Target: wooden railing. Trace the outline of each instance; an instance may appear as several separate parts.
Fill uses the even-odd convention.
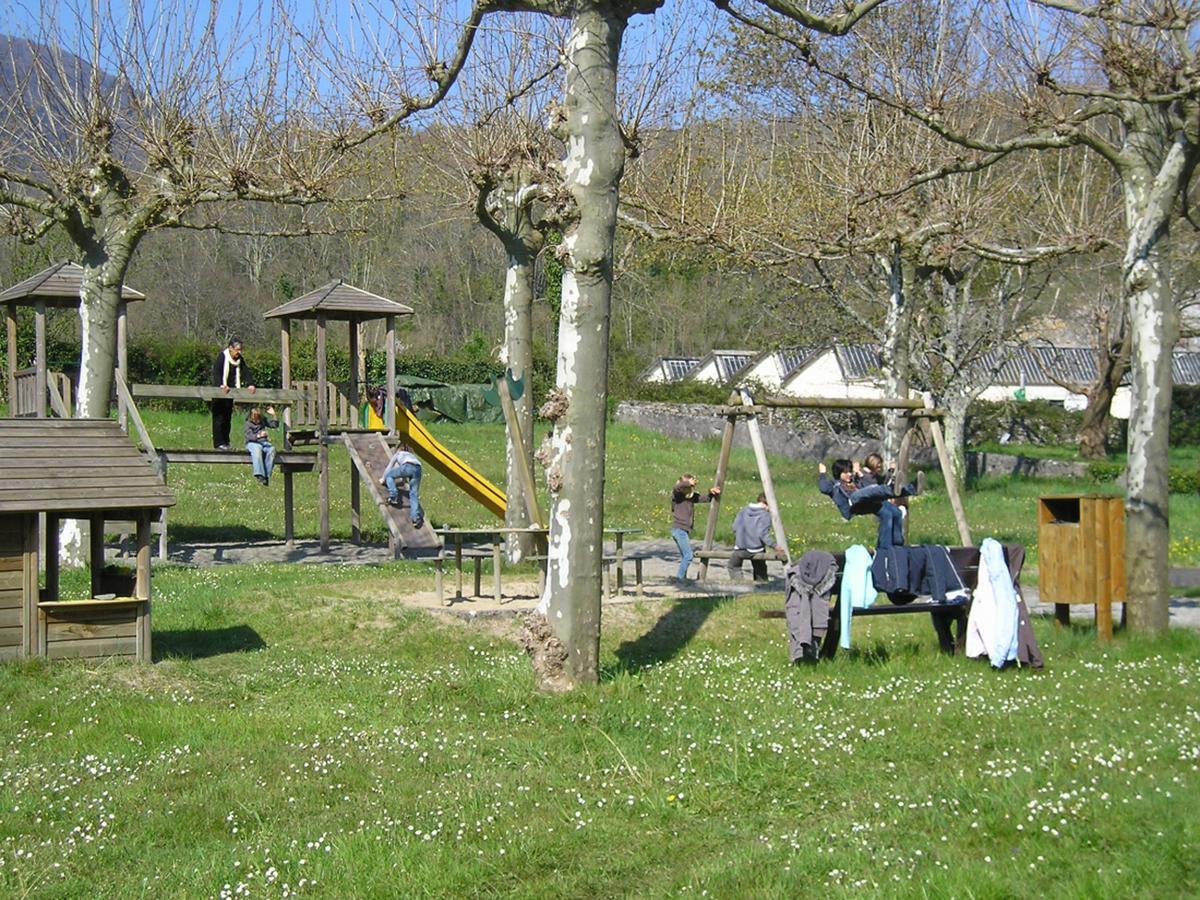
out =
[[[51,410],[57,415],[64,418],[71,417],[73,408],[72,383],[69,377],[62,372],[47,371],[47,396],[38,401],[36,369],[31,367],[15,371],[14,375],[16,390],[15,395],[12,399],[10,414],[15,417],[36,417],[39,410]]]
[[[351,406],[349,397],[342,384],[326,383],[326,399],[330,427],[357,427],[359,423],[358,418],[358,410]],[[291,428],[296,429],[316,428],[318,421],[318,394],[316,381],[294,381],[292,388],[303,393],[303,399],[296,403],[292,413]]]

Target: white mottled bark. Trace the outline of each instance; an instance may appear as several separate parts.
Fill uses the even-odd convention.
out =
[[[1128,435],[1126,514],[1126,567],[1131,626],[1140,633],[1165,633],[1169,620],[1169,521],[1168,442],[1171,395],[1171,352],[1178,335],[1178,314],[1162,257],[1170,218],[1190,161],[1194,162],[1197,151],[1180,136],[1166,148],[1155,146],[1153,129],[1132,129],[1127,144],[1137,159],[1123,177],[1129,235],[1124,263],[1124,285],[1131,326],[1131,408]]]
[[[508,252],[504,298],[505,334],[501,360],[511,369],[515,379],[526,379],[523,395],[514,401],[518,429],[527,456],[533,449],[533,423],[532,386],[529,381],[532,370],[532,347],[533,257],[521,247],[514,247]],[[517,467],[531,465],[531,459],[520,460],[514,436],[506,432],[506,489],[507,503],[505,523],[509,527],[526,527],[531,524],[526,500],[524,482]],[[508,542],[508,553],[511,561],[518,561],[532,550],[532,539],[527,535]]]
[[[616,74],[625,21],[607,4],[584,4],[575,8],[565,52],[567,137],[564,180],[578,211],[578,224],[566,237],[556,381],[564,402],[554,428],[546,475],[552,495],[547,583],[542,605],[552,629],[567,651],[566,674],[573,684],[596,682],[599,672],[599,650],[608,356],[612,277],[612,251],[624,151],[616,110]]]
[[[81,300],[79,310],[81,322],[81,345],[80,374],[75,415],[80,418],[108,418],[115,365],[118,307],[125,274],[131,254],[123,253],[118,256],[105,254],[99,258],[85,257],[82,266]],[[60,539],[60,560],[63,566],[81,566],[87,564],[88,548],[87,532],[75,519],[64,519]]]
[[[888,304],[882,346],[882,358],[885,396],[895,398],[907,397],[910,389],[911,349],[910,331],[911,319],[905,263],[897,247],[887,256],[879,260],[887,276],[889,288]],[[908,419],[900,410],[885,411],[884,446],[883,457],[889,464],[897,461],[900,445],[908,426]]]

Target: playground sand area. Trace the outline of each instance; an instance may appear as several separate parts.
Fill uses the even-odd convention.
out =
[[[318,541],[297,541],[290,547],[283,541],[259,541],[251,542],[200,542],[170,545],[169,562],[201,568],[224,565],[281,563],[362,565],[392,563],[392,557],[385,544],[357,544],[347,541],[331,541],[328,552],[322,552]],[[671,601],[692,597],[710,597],[783,592],[783,579],[776,572],[767,583],[754,583],[749,576],[749,565],[743,580],[730,580],[723,564],[711,567],[708,580],[678,585],[672,579],[678,565],[678,553],[672,540],[634,542],[625,546],[626,556],[643,556],[644,583],[642,596],[636,595],[631,564],[627,563],[625,592],[605,600],[605,605],[626,604],[638,601]],[[436,590],[406,591],[393,598],[406,606],[467,617],[516,615],[535,608],[539,600],[537,578],[529,573],[502,574],[500,602],[494,598],[492,573],[485,571],[481,583],[481,596],[471,596],[474,592],[474,575],[470,564],[463,567],[463,598],[455,597],[456,581],[453,565],[448,563],[444,574],[445,602],[439,600]],[[430,561],[430,582],[434,572]]]

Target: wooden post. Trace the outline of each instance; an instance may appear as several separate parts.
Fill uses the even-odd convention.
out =
[[[290,318],[284,317],[281,322],[281,376],[283,389],[290,389],[292,384],[290,354]],[[292,413],[291,404],[284,404],[283,411],[284,441],[283,445],[285,450],[291,449],[290,432],[292,421]]]
[[[1090,541],[1096,555],[1094,562],[1096,607],[1095,612],[1097,633],[1099,641],[1111,641],[1113,634],[1111,565],[1107,555],[1112,552],[1110,520],[1105,503],[1094,499],[1089,500],[1081,499],[1081,530],[1086,526],[1091,530]],[[1085,531],[1083,538],[1086,547],[1089,537]],[[1093,555],[1089,549],[1085,555]],[[1123,546],[1116,551],[1123,552]]]
[[[763,492],[766,496],[778,545],[784,548],[785,565],[791,565],[790,549],[788,547],[786,535],[776,497],[756,414],[747,418],[747,424],[753,448],[756,456]],[[748,391],[742,390],[741,394],[743,405],[752,406],[753,400]]]
[[[492,549],[494,600],[498,603],[501,602],[502,596],[501,573],[501,541],[498,540],[493,542]]]
[[[101,591],[101,579],[104,566],[104,513],[93,513],[90,518],[89,532],[89,559],[91,579],[91,594],[93,598]]]
[[[296,518],[294,486],[292,482],[292,470],[285,468],[283,472],[283,539],[289,550],[296,546]]]
[[[526,502],[526,511],[530,519],[530,524],[538,528],[544,527],[544,521],[537,499],[536,484],[528,450],[525,446],[521,432],[514,403],[508,389],[507,372],[496,381],[497,391],[506,422],[506,426],[513,443],[513,449],[518,458],[517,471],[522,483],[522,487]]]
[[[35,416],[39,418],[47,417],[47,390],[46,308],[44,300],[37,300],[35,307],[35,390],[36,394],[35,409]]]
[[[396,319],[394,315],[388,315],[386,319],[386,357],[387,379],[387,397],[385,403],[385,424],[391,437],[396,434],[396,422],[397,418],[395,406],[396,398],[396,364],[395,337]]]
[[[974,546],[965,517],[965,512],[949,459],[942,432],[940,422],[932,418],[929,421],[930,431],[932,435],[961,540],[964,546]]]
[[[360,336],[361,323],[352,320],[348,322],[349,352],[351,369],[348,394],[350,407],[350,417],[352,426],[359,421],[359,379],[365,371],[365,359],[361,351]],[[357,545],[361,540],[361,489],[359,473],[354,461],[350,460],[350,469],[351,541]]]
[[[47,513],[45,517],[45,574],[46,586],[44,599],[54,601],[60,598],[60,519],[56,514]],[[35,561],[34,572],[34,579],[36,584],[37,568]]]
[[[40,628],[40,618],[38,604],[40,598],[38,554],[39,540],[37,515],[27,514],[20,518],[23,537],[21,591],[22,595],[21,614],[21,635],[20,654],[27,658],[37,656],[39,645],[38,633]],[[51,567],[47,564],[47,572],[48,582]],[[57,580],[57,564],[53,569]]]
[[[7,395],[8,415],[13,418],[18,414],[16,390],[17,348],[17,316],[15,303],[10,301],[6,306],[7,350]]]
[[[119,300],[117,310],[117,370],[127,384],[129,375],[128,370],[127,335],[127,303],[123,300]],[[127,420],[127,404],[125,395],[118,391],[117,401],[118,409],[118,421],[122,431],[128,433]]]
[[[151,547],[150,510],[144,510],[138,513],[137,524],[137,539],[135,597],[143,602],[138,606],[135,648],[135,658],[140,662],[152,662],[151,633]]]
[[[168,557],[168,507],[162,507],[160,513],[159,558],[165,561]],[[169,464],[165,453],[157,453],[158,466],[165,485],[166,484]]]
[[[320,552],[328,552],[330,543],[329,474],[329,451],[327,443],[329,427],[329,418],[326,331],[326,317],[322,314],[317,317],[317,355],[318,425],[317,429],[318,445],[320,536]]]
[[[913,419],[907,418],[907,427],[901,441],[895,466],[894,481],[894,487],[898,492],[908,481],[909,461],[913,429]],[[908,543],[910,518],[906,515],[902,521],[903,532],[906,544]],[[896,503],[908,508],[908,497],[901,497]]]
[[[724,430],[714,482],[714,486],[723,488],[736,427],[736,417],[728,415]],[[710,503],[702,549],[706,551],[712,549],[720,503],[719,496]],[[705,580],[707,575],[708,559],[701,559],[699,570],[699,580]],[[730,398],[729,403],[733,404],[739,398],[735,392]]]

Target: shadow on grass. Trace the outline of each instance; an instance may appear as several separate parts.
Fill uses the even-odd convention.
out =
[[[725,604],[733,601],[733,596],[725,595],[716,597],[692,598],[679,600],[659,618],[648,632],[635,640],[623,642],[615,651],[619,663],[614,668],[614,672],[635,673],[671,659],[679,653],[695,635],[713,611]]]
[[[194,629],[167,631],[155,631],[153,635],[153,655],[155,661],[169,658],[186,659],[200,659],[224,654],[263,650],[268,646],[258,633],[246,624],[222,628]]]
[[[181,525],[177,527],[170,527],[170,539],[172,543],[197,543],[256,542],[279,539],[268,530],[237,525],[233,526],[225,525],[214,526],[196,525]]]

